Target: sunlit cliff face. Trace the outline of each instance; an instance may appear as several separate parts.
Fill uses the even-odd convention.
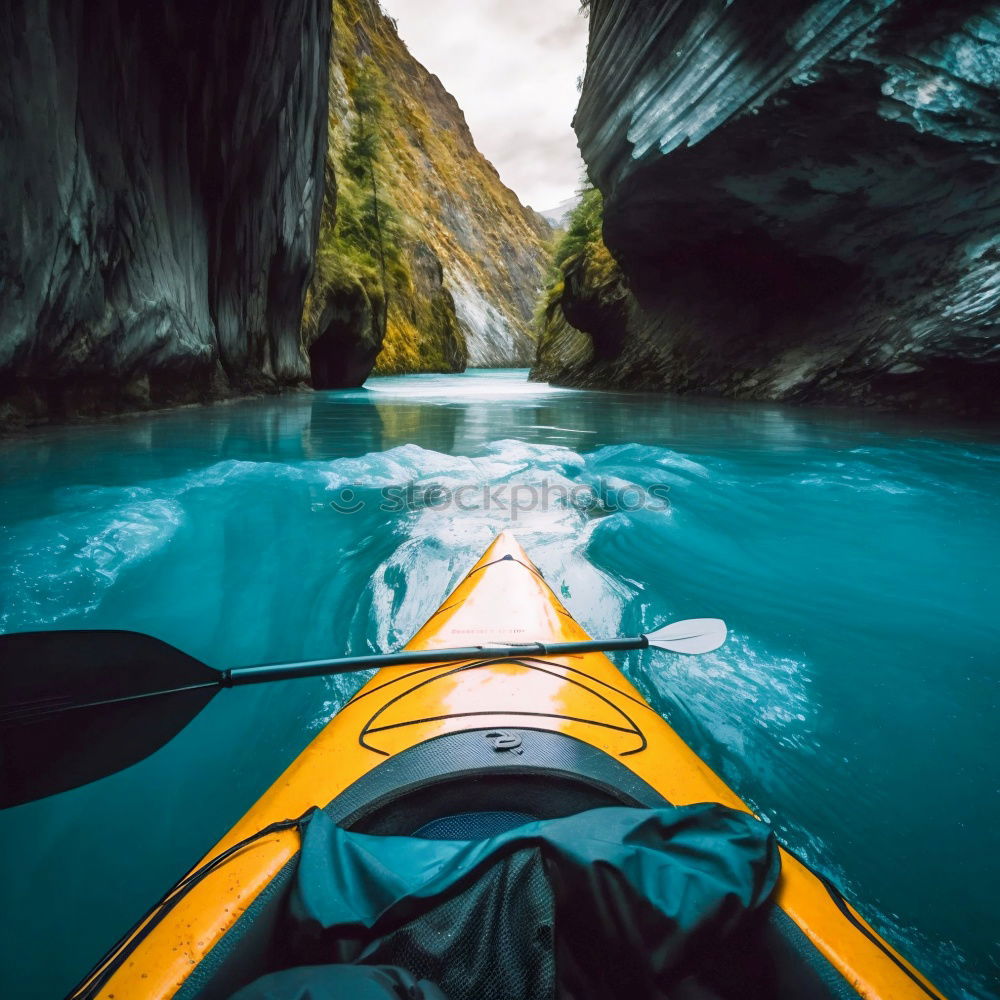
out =
[[[433,17],[428,17],[427,0],[383,0],[383,8],[398,21],[398,32],[415,57],[437,75],[462,107],[478,146],[524,203],[542,212],[553,208],[577,193],[584,170],[571,123],[579,97],[578,86],[586,60],[587,20],[578,0],[436,0]]]
[[[534,358],[532,315],[544,268],[549,225],[519,202],[476,147],[460,107],[439,81],[412,58],[397,35],[393,22],[365,0],[346,0],[336,6],[331,83],[329,173],[337,178],[336,199],[327,194],[317,267],[306,310],[304,338],[313,357],[314,385],[360,384],[374,363],[377,372],[456,371],[472,366],[527,366]]]

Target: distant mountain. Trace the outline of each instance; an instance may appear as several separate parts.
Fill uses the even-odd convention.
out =
[[[580,196],[577,194],[563,201],[555,207],[538,213],[551,224],[554,228],[561,229],[566,227],[569,217],[573,211],[580,203]]]

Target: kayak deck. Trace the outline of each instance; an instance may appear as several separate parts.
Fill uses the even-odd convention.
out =
[[[386,762],[447,734],[496,729],[494,744],[504,740],[507,729],[566,735],[612,758],[673,805],[712,802],[751,811],[648,704],[612,662],[600,652],[560,657],[517,654],[515,649],[509,656],[470,661],[383,668],[353,697],[208,855],[202,864],[249,838],[248,844],[184,892],[155,926],[140,927],[119,956],[120,966],[93,993],[98,967],[76,996],[171,997],[181,990],[206,956],[297,854],[301,837],[294,825],[257,837],[261,830],[328,804]],[[506,532],[498,537],[405,648],[414,651],[492,643],[567,642],[590,638],[549,587],[513,536]],[[776,902],[859,996],[875,998],[941,997],[932,985],[883,941],[833,889],[784,850]]]

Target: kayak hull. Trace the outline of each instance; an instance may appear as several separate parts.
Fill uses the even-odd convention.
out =
[[[75,996],[144,997],[196,996],[213,950],[292,867],[301,841],[294,825],[259,837],[260,830],[325,806],[341,824],[367,833],[398,832],[399,817],[405,815],[411,832],[459,804],[464,811],[518,811],[529,805],[531,815],[562,815],[603,804],[651,805],[711,802],[751,811],[650,706],[607,656],[597,653],[560,657],[516,654],[500,658],[384,668],[370,679],[206,857],[202,865],[244,841],[248,844],[178,897],[154,925],[142,926],[85,981]],[[501,534],[405,648],[420,651],[494,643],[567,642],[589,639],[510,533]],[[831,886],[784,850],[776,904],[858,996],[880,1000],[941,996],[933,986],[883,940]]]

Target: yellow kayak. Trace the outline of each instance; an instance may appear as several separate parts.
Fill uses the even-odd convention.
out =
[[[226,997],[251,979],[270,926],[268,903],[293,867],[300,848],[299,818],[319,806],[347,829],[376,834],[418,834],[436,821],[456,815],[555,817],[607,805],[650,806],[713,802],[749,812],[738,796],[697,756],[602,653],[558,657],[514,654],[489,660],[382,668],[337,714],[236,825],[130,934],[110,952],[72,995],[76,998]],[[777,962],[796,966],[783,996],[862,997],[883,1000],[940,997],[940,993],[865,922],[832,886],[783,849],[776,896]],[[511,534],[503,533],[496,540],[405,648],[430,650],[489,643],[570,642],[588,638]]]

